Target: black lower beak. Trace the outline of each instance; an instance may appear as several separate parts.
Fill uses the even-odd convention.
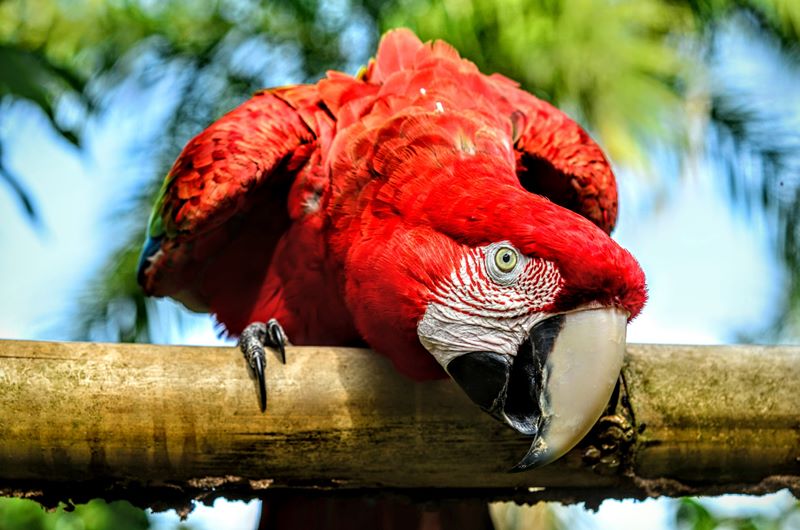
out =
[[[447,371],[475,403],[499,420],[508,424],[520,433],[534,438],[528,453],[511,471],[521,471],[534,466],[540,461],[540,456],[546,447],[542,437],[548,426],[549,416],[544,412],[548,410],[547,377],[547,358],[564,323],[564,316],[557,315],[541,322],[534,326],[515,357],[489,352],[471,352],[455,358],[448,364]]]
[[[492,413],[502,407],[505,397],[512,364],[512,360],[507,356],[492,352],[472,352],[454,358],[447,366],[447,370],[450,375],[461,387],[465,392],[482,410]]]

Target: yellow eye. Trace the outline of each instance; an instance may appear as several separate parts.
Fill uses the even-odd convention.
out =
[[[513,248],[507,247],[500,247],[495,254],[494,260],[498,270],[504,273],[507,273],[511,271],[516,267],[518,260],[517,252]]]

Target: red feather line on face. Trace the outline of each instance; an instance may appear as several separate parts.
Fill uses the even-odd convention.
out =
[[[522,269],[512,285],[500,285],[490,278],[486,269],[486,265],[488,255],[486,247],[467,247],[462,251],[459,265],[448,278],[440,279],[432,293],[434,301],[454,311],[467,315],[484,318],[505,319],[518,317],[541,311],[552,305],[563,284],[563,280],[554,264],[545,260],[536,258],[528,260],[522,265]]]
[[[450,277],[467,250],[504,239],[532,258],[554,263],[563,283],[547,310],[566,310],[590,300],[623,306],[635,317],[645,300],[644,276],[633,258],[607,237],[616,220],[617,198],[614,176],[599,147],[566,115],[518,88],[515,83],[499,75],[485,76],[444,42],[424,44],[407,29],[386,33],[375,58],[357,79],[334,71],[317,83],[265,91],[231,112],[188,143],[166,180],[143,258],[140,279],[148,294],[172,296],[194,307],[211,310],[234,335],[250,322],[278,318],[294,343],[343,345],[364,342],[390,356],[401,371],[418,378],[442,376],[441,368],[420,345],[415,328],[439,283]]]

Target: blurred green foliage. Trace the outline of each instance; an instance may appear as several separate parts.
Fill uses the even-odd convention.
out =
[[[664,138],[671,143],[680,142],[683,105],[682,89],[692,75],[691,59],[667,40],[685,41],[692,33],[694,25],[691,10],[685,6],[659,0],[608,2],[591,0],[533,1],[448,0],[438,3],[425,0],[407,0],[399,3],[387,18],[389,26],[410,25],[425,39],[444,38],[485,71],[497,71],[520,82],[525,88],[564,109],[596,131],[614,161],[628,164],[644,162],[647,157],[645,151],[648,141]]]
[[[84,505],[76,506],[73,511],[68,511],[62,506],[51,512],[47,512],[36,502],[23,499],[0,498],[0,530],[145,530],[151,527],[146,514],[141,510],[124,501],[118,501],[110,503],[100,500],[94,500]]]
[[[715,514],[706,502],[693,498],[685,498],[680,500],[676,513],[675,520],[677,530],[794,530],[800,527],[800,502],[789,505],[774,515],[763,514],[732,516]]]

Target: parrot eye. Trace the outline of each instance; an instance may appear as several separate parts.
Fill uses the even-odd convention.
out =
[[[518,260],[516,253],[513,249],[506,247],[502,247],[495,253],[495,263],[501,272],[509,272],[514,269]]]
[[[487,257],[488,270],[492,279],[501,284],[510,284],[516,277],[515,270],[520,260],[519,254],[517,250],[507,244],[498,244],[495,248],[491,249]]]

